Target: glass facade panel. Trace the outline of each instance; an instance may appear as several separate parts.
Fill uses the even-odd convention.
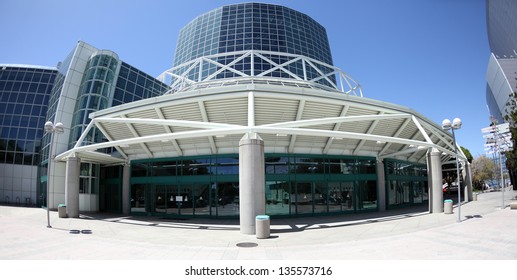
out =
[[[211,214],[211,208],[209,203],[210,201],[210,185],[206,184],[196,184],[192,186],[192,193],[193,195],[192,200],[194,204],[195,209],[194,210],[194,215],[199,216],[210,216]]]
[[[343,182],[341,185],[342,190],[341,194],[343,203],[342,206],[342,210],[345,211],[350,211],[355,210],[355,202],[356,200],[354,182]]]
[[[218,182],[217,185],[217,216],[239,216],[239,197],[238,199],[239,191],[239,182]]]
[[[414,204],[421,204],[426,202],[429,200],[427,183],[427,168],[425,165],[408,162],[392,160],[385,160],[386,186],[386,194],[387,208],[408,207]]]
[[[317,182],[313,184],[314,193],[313,191],[314,202],[314,213],[324,213],[328,212],[329,194],[327,184],[322,182]]]
[[[313,183],[307,182],[296,182],[296,190],[293,201],[295,201],[297,208],[297,214],[313,214]]]
[[[97,170],[100,168],[99,165],[90,163],[80,163],[80,184],[79,193],[92,194],[98,193],[98,188],[99,184],[98,175],[99,171]]]
[[[288,8],[276,5],[256,3],[245,3],[225,6],[211,11],[199,16],[183,28],[180,32],[176,49],[174,65],[178,66],[184,63],[203,56],[247,50],[258,50],[293,54],[306,56],[323,62],[332,66],[332,59],[328,40],[325,28],[308,16],[304,14]],[[287,66],[289,71],[303,77],[304,70],[308,70],[308,81],[319,75],[314,69],[304,68],[301,62]],[[193,68],[188,77],[194,81],[204,79],[221,68],[213,66],[202,71]],[[270,69],[272,64],[258,57],[254,61],[255,76]],[[251,62],[249,58],[238,61],[234,66],[235,69],[251,76]],[[276,54],[264,54],[265,58],[277,64],[281,64],[289,60],[289,57]],[[279,70],[275,70],[264,74],[265,76],[290,78],[289,74]],[[236,58],[236,54],[230,54],[225,57],[219,58],[218,62],[225,65]],[[235,73],[231,71],[224,71],[217,75],[218,79],[236,77]],[[321,69],[324,73],[330,73],[331,69]],[[327,84],[327,80],[323,79],[317,83]],[[331,76],[330,80],[335,81],[335,77]]]
[[[306,155],[265,154],[266,183],[265,188],[266,213],[273,216],[318,215],[333,213],[344,213],[358,211],[369,211],[377,209],[377,183],[373,158],[359,157],[326,157]],[[239,185],[238,181],[239,161],[238,156],[228,155],[213,155],[206,158],[179,158],[156,160],[141,160],[132,162],[131,169],[133,185],[148,198],[139,200],[152,201],[150,208],[151,214],[160,215],[167,215],[225,217],[239,216]],[[175,207],[167,206],[165,211],[156,210],[165,202],[158,202],[158,195],[163,198],[166,194],[169,205],[173,200]],[[145,182],[146,190],[142,191],[140,182]],[[170,186],[163,192],[163,184]],[[414,191],[424,197],[421,191]]]
[[[154,203],[153,212],[158,213],[167,213],[168,207],[171,207],[171,212],[174,211],[175,208],[178,209],[178,207],[173,207],[176,205],[172,205],[175,203],[173,191],[173,186],[165,185],[159,185],[155,187]],[[168,196],[168,192],[171,196],[171,201],[169,202]]]
[[[50,95],[51,89],[57,74],[57,70],[48,68],[13,66],[0,66],[0,163],[28,165],[38,165],[40,160],[40,155],[41,139],[43,135],[43,128],[46,121],[46,109]]]
[[[342,194],[341,186],[340,182],[328,182],[329,197],[328,200],[329,208],[329,212],[341,212],[342,210],[343,199]]]
[[[266,214],[271,215],[289,215],[296,212],[295,203],[291,201],[291,192],[290,183],[287,181],[266,181]]]
[[[72,132],[70,135],[69,148],[73,147],[82,133],[86,128],[90,120],[88,117],[89,113],[107,108],[111,95],[111,88],[114,83],[114,74],[120,61],[114,55],[102,54],[98,54],[91,58],[87,65],[83,80],[79,90],[80,94],[77,98],[83,102],[77,102],[71,128]],[[98,143],[102,141],[102,134],[94,128],[89,137],[85,138],[84,144]],[[108,72],[112,73],[108,77]]]
[[[358,210],[373,210],[377,209],[377,199],[376,182],[374,181],[359,181],[358,184],[358,192],[359,190],[358,197]]]
[[[146,192],[147,186],[143,184],[133,184],[131,187],[131,212],[134,213],[143,212],[141,213],[146,212]]]
[[[161,95],[167,91],[168,87],[167,85],[159,81],[153,77],[139,70],[124,62],[121,62],[116,84],[114,86],[112,102],[111,106],[115,106]]]
[[[265,164],[266,174],[288,174],[289,172],[289,158],[287,157],[266,157],[265,160]]]
[[[218,175],[233,174],[239,174],[239,158],[237,157],[223,157],[219,158],[219,156],[216,161],[216,167],[217,173]]]

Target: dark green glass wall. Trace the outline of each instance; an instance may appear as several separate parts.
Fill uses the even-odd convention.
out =
[[[391,209],[410,206],[416,204],[421,204],[427,202],[429,198],[428,187],[427,169],[426,165],[403,161],[389,160],[385,160],[386,188],[386,193],[387,209]]]
[[[377,210],[377,175],[375,158],[363,157],[336,157],[330,156],[265,154],[266,172],[266,214],[274,216],[304,216],[371,211]],[[162,216],[187,216],[234,217],[239,215],[239,180],[238,155],[216,155],[218,156],[168,159],[139,160],[131,162],[131,214],[138,214]]]

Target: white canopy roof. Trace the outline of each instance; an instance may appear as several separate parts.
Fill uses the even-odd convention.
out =
[[[265,153],[289,153],[373,156],[379,158],[393,158],[424,163],[427,150],[433,148],[442,152],[442,163],[455,157],[452,135],[438,125],[410,109],[396,105],[356,96],[313,88],[266,84],[239,84],[190,90],[134,102],[96,112],[89,115],[92,120],[74,148],[57,156],[61,160],[73,155],[79,156],[84,161],[106,164],[117,164],[136,159],[238,153],[238,144],[244,133],[257,132],[264,141]],[[106,142],[82,145],[91,128],[97,128],[104,134]],[[119,153],[108,155],[96,151],[113,146]],[[459,148],[460,158],[466,159]]]

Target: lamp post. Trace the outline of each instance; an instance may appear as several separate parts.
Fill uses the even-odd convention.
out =
[[[491,118],[492,125],[495,141],[495,151],[498,155],[498,159],[500,168],[500,187],[502,195],[502,202],[501,209],[505,208],[504,196],[505,188],[503,172],[502,159],[502,154],[505,150],[502,149],[500,141],[502,139],[504,139],[501,135],[499,130],[500,126],[496,124],[499,122],[494,118],[496,117],[491,116],[490,120]],[[494,161],[496,161],[495,158],[494,156]]]
[[[47,121],[44,126],[44,128],[46,132],[51,134],[50,146],[49,151],[49,156],[47,166],[48,164],[47,171],[47,204],[47,228],[51,228],[49,215],[50,203],[50,186],[48,178],[49,177],[51,161],[54,159],[53,152],[54,138],[54,134],[62,134],[64,131],[64,125],[60,122],[54,124],[50,121]],[[54,181],[52,178],[52,182]]]
[[[460,129],[462,124],[462,122],[459,118],[455,118],[452,122],[448,119],[444,119],[442,123],[442,129],[447,130],[452,130],[454,148],[455,152],[456,160],[457,180],[458,194],[458,221],[456,222],[461,222],[461,193],[460,180],[459,163],[458,156],[457,145],[455,137],[455,132],[453,131]]]

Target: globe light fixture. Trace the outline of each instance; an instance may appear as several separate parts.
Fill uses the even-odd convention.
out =
[[[457,222],[461,222],[461,193],[460,180],[459,163],[458,156],[457,145],[455,137],[455,130],[461,129],[462,123],[461,119],[457,118],[455,118],[452,122],[448,119],[444,119],[442,122],[442,129],[446,130],[450,130],[452,131],[453,139],[453,143],[455,152],[456,162],[457,179],[458,193],[458,218]]]
[[[54,134],[60,134],[64,133],[64,125],[60,122],[54,124],[50,121],[47,121],[44,126],[45,132],[49,133],[51,134],[51,138],[49,150],[49,157],[47,165],[48,165],[47,170],[47,178],[49,178],[50,168],[51,161],[54,159],[53,152],[54,138]],[[50,189],[49,180],[47,180],[47,200],[46,204],[47,208],[47,228],[51,228],[49,213],[50,205],[49,206],[50,200]]]

